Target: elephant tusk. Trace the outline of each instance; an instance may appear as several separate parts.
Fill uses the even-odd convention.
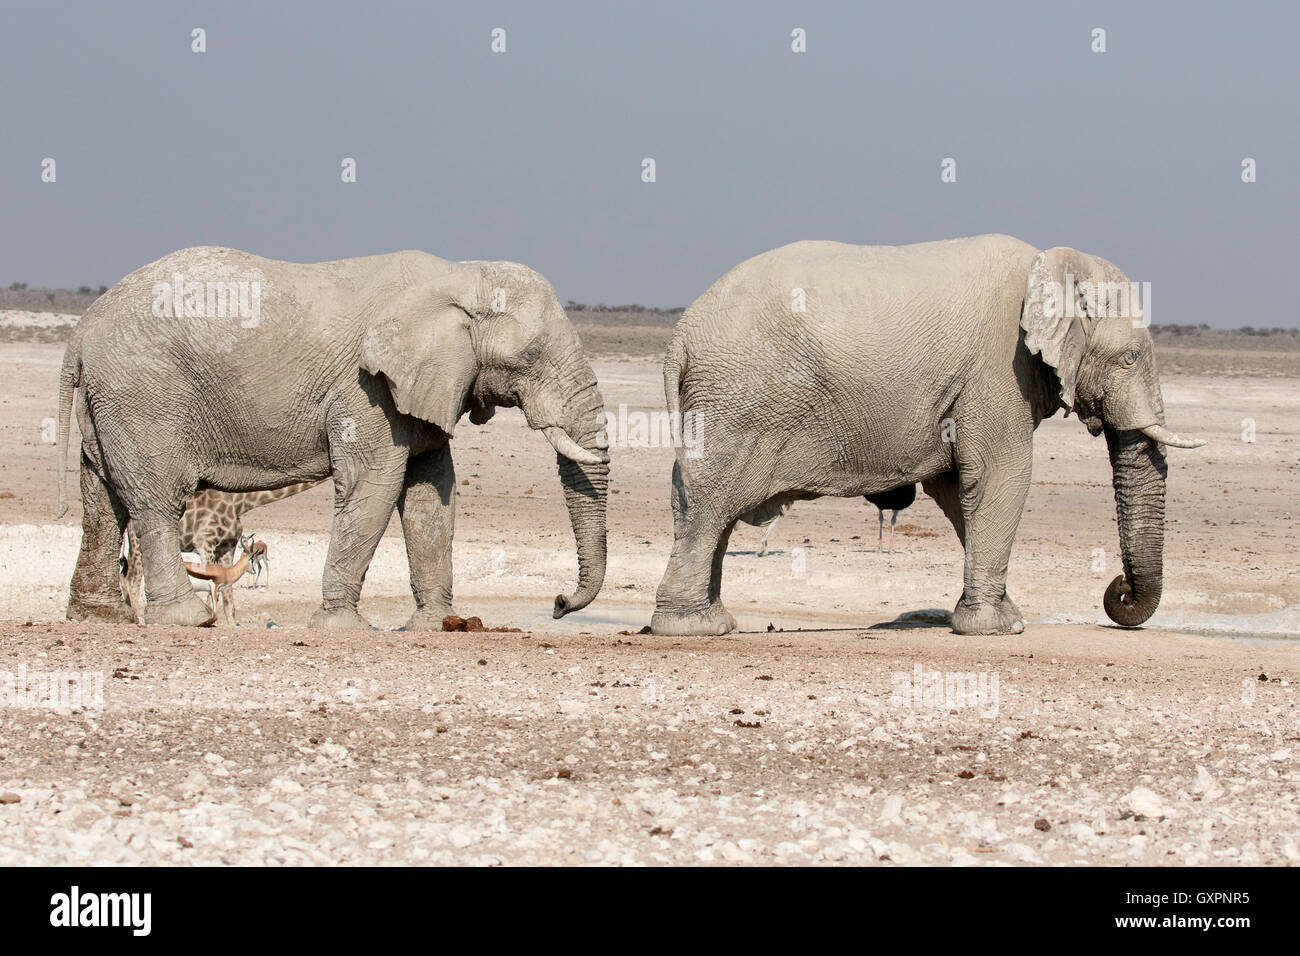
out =
[[[606,458],[585,449],[576,442],[561,428],[557,426],[547,426],[542,429],[543,433],[554,448],[559,454],[579,464],[588,465],[602,464],[606,462]]]
[[[1169,431],[1159,424],[1153,424],[1140,429],[1144,435],[1162,444],[1174,447],[1190,449],[1200,447],[1206,444],[1206,440],[1198,439],[1187,439]]]

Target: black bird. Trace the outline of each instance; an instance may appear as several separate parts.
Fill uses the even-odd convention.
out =
[[[891,510],[891,536],[890,553],[893,549],[894,531],[897,520],[898,513],[913,504],[916,498],[916,484],[909,484],[886,491],[864,496],[867,500],[879,509],[879,528],[878,551],[883,545],[884,510]]]

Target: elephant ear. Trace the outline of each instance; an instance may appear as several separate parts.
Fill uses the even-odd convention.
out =
[[[433,423],[449,436],[467,405],[478,367],[470,332],[470,305],[449,291],[422,286],[408,291],[375,320],[362,339],[360,367],[386,379],[395,404],[399,412]]]
[[[1030,267],[1021,321],[1026,346],[1031,354],[1038,354],[1054,371],[1060,383],[1060,398],[1067,409],[1074,408],[1075,387],[1091,329],[1087,303],[1076,298],[1067,305],[1067,297],[1075,296],[1078,282],[1087,280],[1090,273],[1082,253],[1066,247],[1057,247],[1039,253]]]

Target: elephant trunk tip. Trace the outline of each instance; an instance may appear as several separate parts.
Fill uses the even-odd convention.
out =
[[[1153,601],[1148,594],[1139,598],[1134,595],[1132,586],[1123,574],[1115,577],[1105,591],[1103,603],[1106,614],[1115,623],[1124,627],[1135,627],[1142,624],[1151,617],[1159,603],[1158,593]]]
[[[590,599],[581,603],[575,603],[576,595],[572,596],[566,596],[561,594],[556,596],[554,600],[553,619],[560,619],[570,612],[578,610],[586,606]]]

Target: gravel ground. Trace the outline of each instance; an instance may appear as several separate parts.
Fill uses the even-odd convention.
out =
[[[1246,350],[1213,356],[1253,377],[1164,376],[1171,425],[1211,439],[1206,449],[1171,454],[1164,597],[1147,630],[1103,628],[1100,596],[1119,565],[1106,451],[1073,418],[1045,421],[1036,438],[1034,482],[1012,559],[1008,587],[1030,622],[1023,636],[957,638],[923,609],[953,607],[961,588],[961,550],[940,511],[924,496],[902,516],[894,552],[878,549],[876,513],[858,498],[801,502],[780,522],[763,557],[755,528],[738,529],[724,568],[724,597],[746,632],[708,640],[636,635],[649,618],[671,540],[668,448],[617,447],[610,500],[610,560],[604,591],[590,608],[554,622],[550,601],[574,582],[577,564],[551,450],[513,411],[457,435],[456,609],[523,633],[331,635],[302,628],[317,605],[331,509],[327,485],[251,513],[245,525],[270,544],[271,588],[238,591],[241,627],[200,630],[72,625],[61,620],[79,539],[80,503],[55,524],[52,430],[60,347],[32,342],[0,346],[0,673],[86,672],[86,689],[102,679],[102,705],[61,710],[19,699],[0,676],[0,863],[589,863],[1290,864],[1300,858],[1297,792],[1300,575],[1295,562],[1295,479],[1300,470],[1300,378],[1276,377]],[[413,607],[399,524],[394,520],[368,573],[360,611],[379,626],[397,626]],[[650,411],[663,405],[658,356],[596,360],[607,406]],[[608,347],[636,352],[652,330],[610,325]],[[1267,645],[1228,637],[1292,636]]]
[[[1156,632],[1034,626],[1019,638],[958,638],[939,628],[750,633],[707,639],[531,633],[411,634],[379,631],[362,640],[301,628],[182,629],[8,623],[0,671],[84,673],[82,706],[27,706],[11,692],[0,719],[0,864],[645,864],[848,863],[993,865],[1051,863],[1178,864],[1288,864],[1300,860],[1296,709],[1300,654],[1289,644],[1252,645]],[[962,696],[954,675],[983,675],[984,699]],[[931,671],[947,679],[946,697],[929,694]],[[102,701],[93,700],[96,673],[103,679]]]

